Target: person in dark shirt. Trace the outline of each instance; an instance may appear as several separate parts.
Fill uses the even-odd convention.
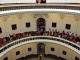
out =
[[[41,0],[36,0],[36,3],[41,3]]]
[[[36,0],[36,3],[46,3],[46,0]]]
[[[41,3],[46,3],[46,0],[41,0]]]

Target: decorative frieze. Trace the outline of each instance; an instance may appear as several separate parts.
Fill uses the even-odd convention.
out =
[[[64,14],[60,13],[60,18],[63,19],[64,19]]]
[[[49,17],[47,13],[36,13],[38,14],[33,14],[34,19],[35,18],[40,17],[40,18],[44,17],[48,18]]]
[[[74,17],[75,21],[79,21],[80,19],[80,15],[74,15]]]

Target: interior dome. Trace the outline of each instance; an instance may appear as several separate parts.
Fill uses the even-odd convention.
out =
[[[19,1],[5,0],[0,0],[0,60],[80,60],[80,6],[79,1],[72,0],[62,1],[64,0],[60,1],[45,0],[29,0],[24,1],[18,0]],[[56,1],[57,3],[55,3]],[[77,3],[74,3],[75,2]]]

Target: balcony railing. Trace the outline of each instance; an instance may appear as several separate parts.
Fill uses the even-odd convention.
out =
[[[0,49],[0,54],[5,51],[9,48],[18,44],[26,42],[33,40],[45,40],[43,39],[48,40],[50,40],[60,42],[68,45],[80,51],[80,46],[79,46],[76,44],[67,40],[57,37],[47,36],[33,36],[29,37],[23,38],[17,40],[10,43],[9,43],[1,48]]]
[[[78,6],[74,5],[70,5],[62,4],[64,5],[51,4],[24,4],[16,5],[18,4],[11,5],[11,6],[7,4],[7,5],[0,6],[0,11],[15,10],[22,9],[41,9],[45,8],[46,10],[46,8],[51,9],[67,9],[76,10],[80,10],[80,6],[76,5]]]

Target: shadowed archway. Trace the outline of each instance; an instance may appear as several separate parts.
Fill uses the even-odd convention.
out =
[[[43,18],[38,18],[37,21],[37,31],[44,32],[45,30],[45,24],[46,26],[45,19]]]

